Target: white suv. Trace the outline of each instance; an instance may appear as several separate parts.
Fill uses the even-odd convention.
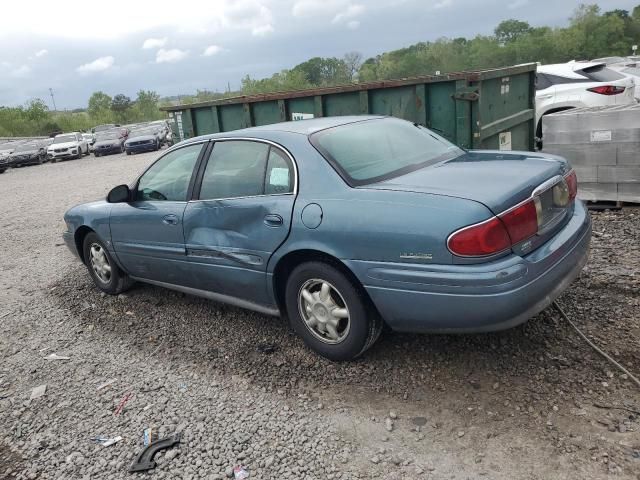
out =
[[[541,117],[546,114],[573,108],[628,104],[635,104],[634,91],[634,79],[608,68],[601,62],[570,62],[565,64],[542,65],[537,67],[536,82],[536,135],[540,140],[542,136]]]
[[[53,164],[59,159],[80,158],[84,155],[89,155],[89,145],[81,133],[77,132],[56,135],[52,143],[47,149],[47,155]]]

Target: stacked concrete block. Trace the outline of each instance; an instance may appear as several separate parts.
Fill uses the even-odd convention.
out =
[[[543,116],[542,121],[544,152],[559,155],[568,159],[577,173],[579,184],[579,197],[584,200],[597,201],[616,201],[640,203],[640,104],[603,107],[597,107],[573,109]]]

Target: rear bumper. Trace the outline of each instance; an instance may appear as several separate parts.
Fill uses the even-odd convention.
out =
[[[525,257],[510,255],[493,262],[477,265],[442,265],[387,263],[352,261],[345,262],[361,281],[387,324],[395,330],[410,332],[480,332],[507,329],[524,322],[550,305],[574,280],[587,262],[591,233],[590,217],[581,201],[577,201],[572,217],[565,227],[546,243]]]

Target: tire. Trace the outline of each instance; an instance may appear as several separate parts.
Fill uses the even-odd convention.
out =
[[[314,261],[301,264],[292,271],[287,280],[285,296],[286,310],[292,327],[310,349],[329,360],[336,361],[352,360],[365,352],[378,338],[382,330],[382,321],[376,312],[371,308],[368,300],[360,285],[354,283],[344,274],[331,264],[319,261]],[[326,301],[321,298],[324,285],[328,286],[328,293]],[[333,315],[337,310],[341,310],[340,315]],[[304,308],[306,319],[302,317]],[[308,295],[302,294],[305,289]],[[309,325],[315,322],[315,327]],[[306,297],[314,301],[309,302]],[[333,327],[329,326],[334,321]]]
[[[51,158],[50,162],[53,164],[57,163],[57,159],[54,157],[52,158]]]
[[[95,150],[94,153],[94,157],[96,158],[100,156]]]
[[[131,155],[131,151],[126,151],[126,153],[127,155]]]
[[[94,232],[90,232],[86,236],[83,243],[83,252],[86,266],[95,285],[102,291],[111,295],[116,295],[125,291],[130,288],[133,282],[129,276],[120,269],[106,249],[103,243]],[[109,270],[103,267],[101,269],[103,255]],[[96,258],[95,262],[91,259]],[[92,254],[92,249],[94,249],[94,253]]]
[[[124,145],[122,144],[121,143],[120,152],[120,153],[124,153],[125,151]]]
[[[0,169],[0,174],[1,174],[5,173],[6,169]]]
[[[81,148],[78,149],[78,155],[77,153],[76,159],[81,159],[83,156],[84,155]]]

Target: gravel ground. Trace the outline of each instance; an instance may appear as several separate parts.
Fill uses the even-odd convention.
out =
[[[158,154],[129,156],[117,155],[11,170],[0,176],[0,452],[0,479],[129,478],[128,468],[143,445],[143,429],[150,428],[162,437],[181,431],[181,445],[158,455],[158,467],[147,475],[157,478],[232,478],[232,466],[242,464],[253,478],[327,479],[372,478],[397,479],[531,479],[640,478],[640,390],[597,355],[552,311],[544,312],[523,326],[496,334],[453,336],[422,336],[387,333],[364,358],[348,364],[334,364],[311,354],[280,320],[141,284],[119,298],[100,295],[86,272],[61,243],[62,213],[74,204],[104,196],[111,186],[128,181]],[[629,208],[621,211],[593,213],[595,231],[590,264],[561,300],[564,309],[587,334],[636,375],[640,372],[640,209]],[[91,441],[96,436],[123,438],[108,448]],[[33,387],[47,385],[44,396],[30,400]],[[128,400],[119,416],[113,413],[126,396]],[[46,360],[53,353],[71,358],[67,360]]]

